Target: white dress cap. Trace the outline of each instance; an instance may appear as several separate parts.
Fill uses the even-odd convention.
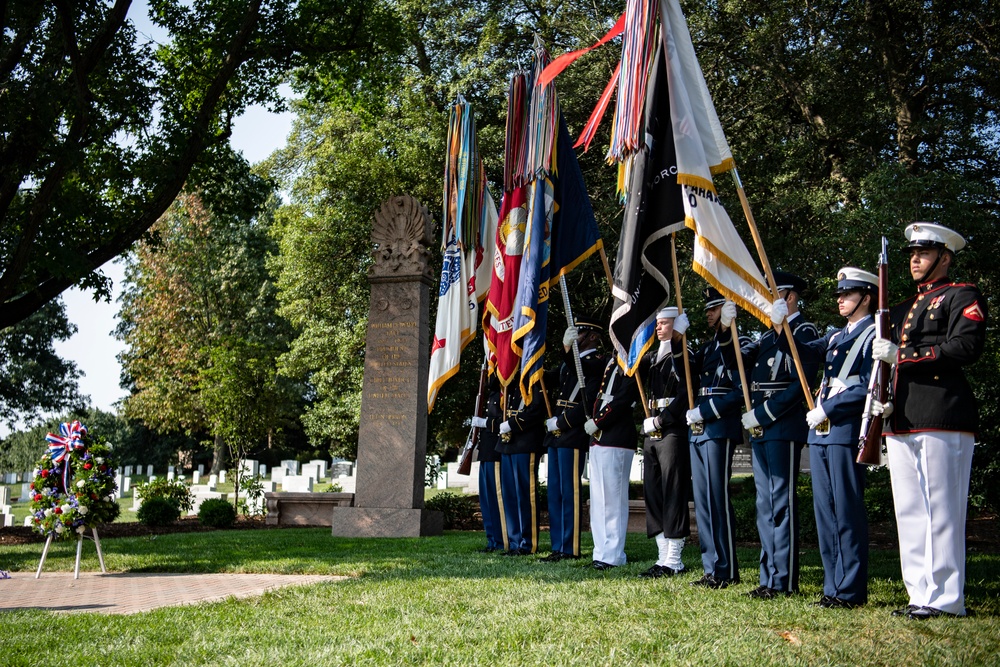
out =
[[[960,234],[939,224],[926,222],[915,222],[906,227],[904,234],[909,242],[907,247],[943,247],[956,254],[966,246],[966,241]]]

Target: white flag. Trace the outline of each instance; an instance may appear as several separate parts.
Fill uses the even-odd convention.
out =
[[[667,57],[671,115],[677,161],[678,183],[682,185],[686,225],[695,231],[694,270],[725,295],[770,327],[769,311],[772,299],[762,274],[726,212],[717,194],[712,176],[733,169],[735,164],[694,51],[687,25],[677,0],[660,0],[662,36]]]

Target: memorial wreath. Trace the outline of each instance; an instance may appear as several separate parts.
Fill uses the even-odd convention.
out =
[[[49,433],[47,437],[48,451],[37,463],[32,484],[31,508],[34,528],[41,533],[59,539],[65,539],[114,520],[121,511],[113,495],[117,489],[115,465],[110,447],[101,439],[93,438],[79,421],[60,424],[60,435]]]

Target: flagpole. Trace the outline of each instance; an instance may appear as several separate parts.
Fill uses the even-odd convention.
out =
[[[587,407],[586,394],[586,383],[581,362],[578,342],[575,338],[572,343],[572,350],[574,363],[578,381],[580,386],[580,390],[583,397],[582,402],[584,409],[584,415],[588,420],[590,417],[590,412]],[[572,314],[571,305],[568,293],[568,287],[565,278],[565,274],[560,274],[560,289],[562,296],[568,326],[575,327],[575,321]]]
[[[676,232],[671,233],[671,251],[674,282],[678,312],[683,313],[682,297],[681,292],[676,247]],[[694,408],[694,402],[693,387],[691,375],[686,333],[682,334],[683,358],[689,404],[689,410]]]
[[[771,290],[775,299],[779,298],[779,291],[756,224],[736,168],[734,167],[731,171],[737,190],[742,207]],[[801,360],[787,318],[782,323],[783,332],[787,337],[791,353],[809,411],[815,407],[809,384],[809,380],[805,375]]]
[[[739,377],[740,378],[745,405],[746,412],[752,412],[752,406],[749,388],[746,377],[741,346],[739,340],[738,330],[735,319],[733,321],[730,328],[736,359]]]
[[[602,244],[599,250],[606,276],[609,285],[609,289],[613,292],[614,283],[613,276],[610,266],[609,261]]]

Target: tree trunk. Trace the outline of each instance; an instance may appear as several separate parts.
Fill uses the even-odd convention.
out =
[[[218,475],[224,468],[226,459],[226,448],[223,439],[219,434],[214,437],[213,459],[210,473]]]

